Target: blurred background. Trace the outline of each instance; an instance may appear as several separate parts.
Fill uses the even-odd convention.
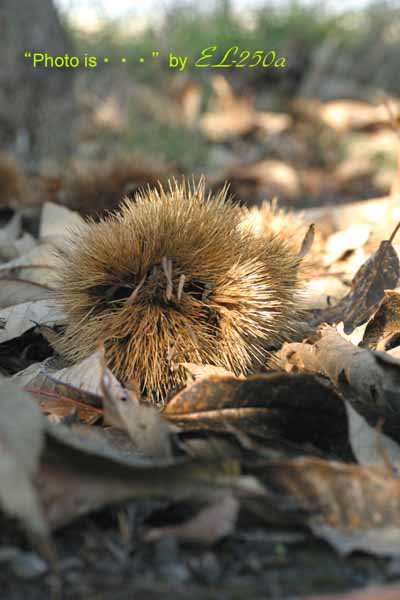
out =
[[[86,213],[115,207],[123,195],[133,195],[139,188],[185,174],[191,178],[205,174],[212,191],[228,181],[232,192],[241,202],[252,205],[277,196],[281,205],[298,208],[346,202],[385,195],[398,188],[398,98],[400,94],[400,6],[398,2],[369,3],[361,0],[318,2],[267,2],[263,0],[208,0],[201,3],[175,0],[119,1],[45,0],[2,0],[0,8],[2,66],[0,72],[0,204],[6,209],[20,203],[38,205],[49,199]],[[287,62],[285,67],[196,68],[192,65],[205,48],[215,45],[214,64],[221,60],[229,48],[238,46],[240,52],[274,51]],[[23,57],[25,51],[80,57],[79,68],[33,68],[31,60]],[[181,71],[169,67],[169,53],[188,57],[188,65]],[[84,53],[97,58],[96,68],[84,68]]]

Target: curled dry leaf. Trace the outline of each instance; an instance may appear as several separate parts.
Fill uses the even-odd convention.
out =
[[[55,247],[62,248],[68,232],[68,228],[82,222],[82,218],[79,214],[68,209],[49,202],[45,202],[42,212],[39,237],[41,242],[38,246],[30,238],[25,236],[15,242],[17,253],[13,256],[8,256],[9,260],[0,266],[0,275],[14,278],[17,277],[33,285],[52,286],[56,281],[57,274],[55,269],[56,261]],[[35,299],[38,293],[36,289],[35,298],[29,297],[29,301]],[[1,251],[1,238],[0,240],[0,253]]]
[[[73,409],[77,411],[79,419],[89,424],[96,422],[103,414],[100,408],[104,406],[104,419],[106,423],[127,431],[138,450],[149,456],[168,456],[170,452],[168,424],[160,418],[158,410],[146,406],[142,406],[132,393],[122,386],[109,369],[105,368],[103,354],[100,350],[69,367],[54,370],[48,360],[31,366],[14,376],[15,380],[33,393],[38,400],[43,411],[47,413],[65,416]]]
[[[239,432],[260,436],[269,439],[278,439],[298,444],[307,443],[329,451],[340,447],[344,452],[347,447],[347,427],[345,411],[342,403],[335,393],[312,375],[304,375],[273,374],[269,375],[257,375],[242,379],[214,375],[196,382],[176,395],[161,413],[164,418],[186,430],[206,430],[231,432],[233,428]]]
[[[103,393],[103,388],[102,379],[104,370],[103,361],[103,354],[100,349],[86,358],[81,360],[70,366],[58,370],[54,372],[46,372],[47,377],[58,386],[56,388],[50,387],[56,391],[60,391],[66,394],[68,388],[87,392],[89,394],[101,397]],[[126,392],[125,388],[123,387],[112,373],[108,370],[108,386],[109,392],[116,396],[124,396]]]
[[[303,259],[310,251],[312,247],[315,237],[315,225],[311,223],[304,237],[299,251],[298,256],[299,259]]]
[[[33,394],[43,412],[47,414],[52,414],[58,417],[65,417],[75,411],[79,420],[91,425],[103,416],[101,379],[102,375],[102,359],[100,351],[96,353],[71,366],[66,367],[62,366],[66,362],[62,359],[47,359],[41,363],[36,363],[13,376],[13,380]],[[109,384],[115,394],[125,394],[124,388],[111,374]]]
[[[30,386],[35,387],[40,387],[46,378],[45,372],[47,371],[56,370],[56,367],[52,369],[51,365],[52,365],[54,361],[53,357],[46,359],[43,361],[32,364],[12,376],[11,378],[15,383],[21,387],[26,387]]]
[[[71,366],[70,366],[57,369],[51,368],[50,361],[45,361],[41,364],[31,366],[14,377],[20,384],[24,384],[29,391],[34,392],[44,412],[55,414],[65,414],[67,410],[75,409],[82,420],[87,423],[95,423],[104,412],[99,409],[103,406],[104,398],[104,391],[108,393],[107,420],[111,424],[110,411],[110,398],[127,400],[127,391],[107,368],[107,384],[106,389],[103,383],[104,366],[103,353],[101,349]]]
[[[322,374],[328,377],[337,388],[345,389],[348,385],[357,396],[359,400],[371,405],[398,411],[400,407],[400,362],[386,353],[374,352],[367,349],[358,348],[343,338],[333,327],[323,326],[319,332],[319,338],[313,345],[306,343],[300,343],[284,344],[281,350],[276,354],[276,363],[286,371],[297,370]]]
[[[72,423],[81,422],[87,425],[93,425],[103,417],[103,410],[75,399],[70,398],[54,392],[50,392],[35,388],[28,388],[25,390],[32,394],[37,401],[42,413],[52,419],[57,423]]]
[[[385,290],[396,288],[400,274],[400,265],[397,253],[390,240],[382,242],[377,250],[360,268],[353,279],[350,291],[337,305],[320,310],[314,311],[314,324],[325,322],[332,323],[344,322],[344,329],[346,333],[350,333],[357,326],[368,320],[385,294]]]
[[[53,416],[57,420],[65,420],[82,421],[88,425],[92,425],[102,418],[101,397],[82,389],[64,382],[51,375],[58,373],[53,364],[59,362],[52,357],[40,363],[35,363],[12,377],[16,383],[32,394],[44,414]]]

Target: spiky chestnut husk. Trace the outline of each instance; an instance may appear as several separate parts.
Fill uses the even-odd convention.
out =
[[[279,235],[285,238],[285,242],[291,252],[297,254],[300,250],[304,238],[311,223],[306,220],[303,213],[290,211],[279,207],[277,200],[273,199],[272,201],[265,201],[259,207],[243,208],[243,227],[250,227],[256,237],[260,239],[265,239],[267,243],[271,235]],[[322,241],[320,232],[317,230],[312,246],[300,265],[300,273],[307,277],[309,277],[313,271],[322,269],[324,267],[322,258],[323,254],[321,249]]]
[[[61,260],[57,300],[68,316],[67,329],[56,345],[59,351],[73,360],[85,357],[103,341],[108,365],[122,381],[138,384],[151,402],[165,402],[171,389],[182,384],[183,373],[172,365],[183,362],[208,363],[224,367],[238,374],[247,373],[266,358],[267,347],[289,335],[295,321],[298,304],[298,258],[282,238],[272,236],[258,240],[250,229],[242,226],[243,210],[227,197],[226,189],[211,197],[206,195],[203,180],[198,186],[170,183],[168,191],[162,188],[138,194],[134,201],[125,201],[118,213],[106,216],[99,222],[90,221],[75,231]]]

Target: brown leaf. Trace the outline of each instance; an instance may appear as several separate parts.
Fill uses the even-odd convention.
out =
[[[300,250],[299,249],[298,257],[299,259],[303,259],[309,252],[310,251],[314,241],[315,235],[315,225],[311,224],[308,229],[303,239]]]
[[[71,417],[71,415],[76,415],[76,419],[88,425],[93,425],[103,417],[103,410],[100,409],[75,399],[63,396],[58,393],[37,388],[28,387],[24,389],[30,393],[38,402],[39,407],[44,415],[51,415],[62,422]]]
[[[359,400],[384,409],[390,409],[398,412],[400,408],[400,361],[385,353],[375,352],[357,347],[346,340],[333,328],[329,326],[324,326],[319,330],[320,337],[313,345],[306,343],[299,343],[285,344],[277,354],[276,363],[282,368],[289,371],[293,369],[314,373],[319,373],[329,377],[333,384],[340,389],[349,386],[357,396]]]
[[[385,294],[375,314],[367,325],[363,340],[363,345],[373,349],[386,350],[390,342],[392,335],[400,332],[400,293],[395,290],[388,290]]]
[[[238,431],[271,439],[283,440],[298,444],[309,443],[325,450],[340,447],[345,450],[347,443],[347,425],[343,404],[333,392],[313,376],[303,375],[272,374],[251,376],[243,380],[232,377],[213,376],[200,380],[177,394],[163,410],[162,416],[185,430],[193,430],[232,431],[232,427]]]
[[[260,479],[271,494],[271,505],[263,513],[276,523],[277,511],[284,519],[307,524],[315,534],[331,543],[339,552],[346,554],[356,549],[379,555],[398,555],[400,551],[400,480],[392,475],[385,469],[378,467],[353,465],[310,458],[301,458],[292,460],[276,460],[252,466],[249,471]]]
[[[383,241],[376,252],[363,264],[354,277],[350,291],[339,303],[332,307],[314,311],[314,324],[325,322],[330,323],[337,323],[343,320],[345,333],[349,333],[357,326],[368,320],[385,294],[385,290],[396,288],[400,274],[400,262],[391,241]]]
[[[92,406],[98,409],[102,407],[102,389],[101,380],[103,372],[103,365],[102,352],[98,351],[71,366],[59,368],[66,363],[61,360],[47,359],[41,363],[37,363],[18,373],[13,377],[15,381],[26,388],[33,389],[35,394],[41,394],[50,399],[49,393],[56,393],[55,399],[69,399],[76,402],[89,405],[88,409]],[[123,396],[126,390],[110,372],[109,377],[109,387],[113,394]]]
[[[225,468],[224,463],[218,462],[209,463],[190,460],[146,460],[122,455],[110,447],[81,438],[62,426],[54,426],[48,425],[45,448],[39,473],[36,479],[37,487],[46,516],[51,528],[58,528],[86,513],[122,500],[142,498],[179,500],[192,497],[197,500],[208,502],[220,497],[222,492],[233,491],[235,497],[259,497],[264,495],[264,490],[254,478],[232,477],[224,476]]]

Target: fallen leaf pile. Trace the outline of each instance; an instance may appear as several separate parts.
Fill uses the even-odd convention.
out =
[[[299,250],[301,258],[311,250],[315,232],[318,237],[318,260],[312,261],[304,294],[305,305],[296,341],[274,348],[261,372],[243,378],[208,364],[176,364],[186,375],[186,383],[161,410],[144,403],[136,389],[124,387],[105,364],[103,347],[78,363],[66,363],[53,349],[54,338],[66,322],[66,315],[54,308],[53,295],[57,274],[56,251],[62,253],[69,227],[81,222],[80,214],[51,201],[42,204],[37,236],[28,231],[18,210],[0,228],[0,506],[5,523],[26,533],[33,548],[58,571],[54,540],[58,530],[110,506],[140,507],[145,513],[134,543],[153,544],[174,539],[210,547],[222,539],[246,534],[253,523],[270,534],[279,528],[325,540],[338,554],[345,555],[358,551],[384,557],[400,556],[400,269],[397,240],[398,197],[392,196],[333,209],[305,210],[302,217],[307,233]],[[248,108],[250,100],[236,98],[221,78],[213,85],[216,96],[212,111],[200,121],[203,133],[218,141],[261,131],[283,132],[290,124],[287,119],[270,117]],[[364,129],[376,114],[365,110],[355,121],[333,121],[336,109],[317,111],[314,120],[334,128]],[[236,169],[236,179],[258,178],[256,167]],[[78,208],[80,194],[86,191],[77,185],[66,203]],[[0,560],[14,565],[17,550],[1,555]],[[391,597],[389,587],[380,597]],[[293,194],[300,192],[293,182]]]

